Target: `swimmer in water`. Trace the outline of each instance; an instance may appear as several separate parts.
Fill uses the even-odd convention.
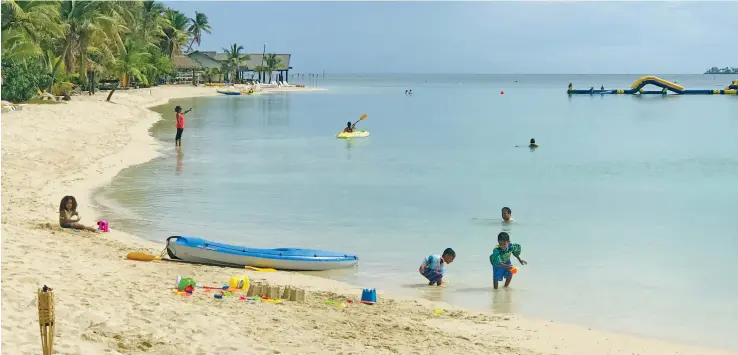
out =
[[[537,148],[538,148],[539,145],[538,145],[533,137],[532,139],[531,137],[530,142],[528,147],[532,149]]]
[[[502,218],[505,223],[509,223],[514,221],[514,220],[511,216],[511,209],[508,207],[503,207],[501,211],[502,213]]]

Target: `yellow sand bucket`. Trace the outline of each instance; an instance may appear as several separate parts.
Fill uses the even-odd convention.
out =
[[[248,277],[243,275],[238,275],[240,276],[234,276],[230,278],[229,283],[229,289],[233,289],[248,290],[249,286],[249,281]]]

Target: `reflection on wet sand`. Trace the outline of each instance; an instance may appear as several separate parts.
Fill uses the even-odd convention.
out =
[[[176,170],[176,175],[180,175],[183,171],[183,159],[184,155],[181,149],[177,149],[177,162],[175,172]]]
[[[489,295],[491,302],[490,306],[493,312],[498,313],[515,313],[515,308],[513,302],[513,294],[516,290],[509,288],[500,288],[496,290],[491,286],[487,286],[485,287],[478,287],[460,288],[453,290],[457,293],[462,294],[474,293],[481,294],[485,293]]]
[[[445,286],[436,286],[426,285],[426,287],[418,289],[423,295],[422,297],[431,301],[438,302],[446,302],[446,293]]]
[[[402,287],[407,288],[415,289],[419,292],[420,297],[431,301],[440,302],[446,302],[446,298],[445,295],[447,291],[446,289],[446,285],[438,286],[433,285],[429,285],[426,283],[419,283],[417,284],[403,284]]]
[[[509,288],[499,288],[501,289],[491,291],[492,301],[491,307],[494,313],[515,313],[515,308],[512,299],[513,290]]]

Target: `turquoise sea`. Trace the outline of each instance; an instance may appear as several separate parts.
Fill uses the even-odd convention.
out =
[[[566,88],[570,81],[577,88],[627,88],[641,75],[329,75],[317,83],[329,91],[249,96],[224,96],[181,100],[157,108],[166,117],[150,131],[164,142],[167,154],[150,162],[126,169],[97,195],[97,201],[108,209],[113,226],[159,241],[171,235],[190,235],[255,247],[302,247],[354,252],[362,259],[357,269],[318,274],[362,286],[461,305],[706,346],[738,349],[738,268],[735,261],[738,242],[738,96],[566,96]],[[494,291],[488,258],[502,229],[524,247],[522,257],[529,262],[512,280],[511,289]],[[427,287],[416,269],[424,257],[448,247],[456,249],[458,259],[448,267],[446,288]],[[689,88],[722,89],[738,76],[724,75],[662,75]],[[174,153],[174,105],[194,108],[187,117],[182,156]],[[333,137],[350,121],[364,113],[369,117],[358,125],[372,134],[366,139],[338,140]],[[502,226],[500,208],[510,206],[515,223]],[[523,147],[533,137],[541,146],[536,152]]]

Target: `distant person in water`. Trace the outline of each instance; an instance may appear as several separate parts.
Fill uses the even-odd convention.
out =
[[[604,85],[602,85],[600,89],[600,90],[604,90]]]
[[[413,93],[411,88],[409,91],[408,89],[408,94],[410,95],[414,94]]]
[[[509,223],[514,221],[512,217],[511,216],[511,209],[508,207],[503,207],[501,211],[502,211],[502,218],[504,222]]]
[[[533,149],[534,148],[538,148],[539,145],[538,145],[533,137],[532,139],[531,137],[530,142],[528,147]]]
[[[408,94],[408,90],[405,90],[405,94],[407,95]]]
[[[347,126],[348,127],[344,128],[343,132],[348,133],[352,133],[354,131],[355,127],[355,125],[352,125],[351,121],[347,122]]]

